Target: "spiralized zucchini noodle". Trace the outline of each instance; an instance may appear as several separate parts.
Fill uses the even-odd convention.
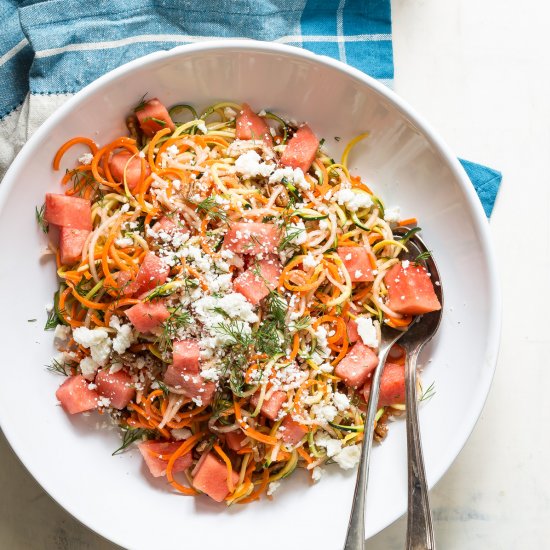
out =
[[[156,466],[175,490],[191,495],[203,492],[228,504],[250,502],[274,491],[281,479],[303,466],[317,482],[327,461],[349,469],[358,462],[370,375],[357,382],[356,372],[373,363],[383,323],[396,328],[407,327],[413,316],[392,310],[385,277],[406,247],[407,236],[394,236],[395,227],[417,223],[385,215],[383,202],[359,176],[350,174],[347,161],[356,143],[369,137],[366,133],[352,140],[337,163],[317,141],[309,167],[300,154],[316,137],[300,143],[300,135],[309,131],[272,113],[250,114],[248,106],[227,102],[212,105],[199,115],[192,106],[179,105],[169,111],[174,125],[159,117],[135,117],[148,103],[144,100],[127,120],[129,133],[101,146],[87,138],[76,138],[63,145],[53,161],[56,170],[70,147],[84,145],[90,150],[62,178],[65,197],[90,201],[91,228],[62,233],[60,248],[52,241],[60,284],[47,328],[55,328],[59,354],[53,366],[81,388],[84,396],[71,411],[59,389],[58,398],[69,412],[95,409],[110,416],[123,432],[123,449],[136,440],[149,466]],[[404,410],[401,398],[380,406],[377,416],[377,439],[384,438],[387,418]],[[391,363],[402,366],[406,357],[398,346],[392,352]],[[81,238],[77,256],[70,259],[71,235]],[[221,475],[228,490],[210,487],[212,480]],[[256,125],[265,123],[268,133],[255,136]]]

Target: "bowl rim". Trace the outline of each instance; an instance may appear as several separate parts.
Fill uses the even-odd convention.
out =
[[[210,39],[177,46],[168,50],[159,50],[137,58],[108,72],[81,89],[56,110],[36,131],[21,149],[4,176],[0,188],[0,216],[16,180],[14,176],[29,158],[31,152],[57,124],[60,119],[75,109],[79,103],[112,81],[135,69],[175,57],[219,50],[242,52],[278,53],[333,68],[351,77],[377,92],[386,99],[402,114],[421,131],[424,137],[441,156],[460,185],[460,189],[472,213],[473,228],[479,239],[480,247],[485,257],[490,290],[488,320],[489,325],[483,369],[477,398],[469,409],[470,414],[454,444],[448,448],[436,471],[430,472],[430,490],[438,483],[456,459],[468,440],[480,416],[488,396],[496,368],[501,333],[502,299],[495,254],[491,240],[488,220],[473,186],[464,169],[443,139],[421,115],[393,90],[367,74],[338,60],[291,45],[247,39]],[[70,509],[63,494],[59,494],[55,487],[28,463],[18,452],[18,445],[6,419],[0,418],[0,426],[9,445],[20,462],[51,498],[80,523],[106,539],[124,547],[124,541],[91,521],[87,521],[79,512]],[[407,510],[401,510],[393,514],[391,521],[370,536],[382,531],[404,514]]]

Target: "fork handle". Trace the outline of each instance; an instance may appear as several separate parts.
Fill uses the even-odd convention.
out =
[[[408,469],[408,510],[406,544],[406,550],[435,550],[436,548],[424,465],[419,427],[416,386],[416,375],[417,359],[421,348],[417,348],[409,353],[406,360],[406,417],[407,439]]]

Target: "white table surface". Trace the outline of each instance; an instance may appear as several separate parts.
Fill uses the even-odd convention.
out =
[[[547,24],[550,10],[546,1],[528,0],[393,0],[395,67],[395,89],[425,116],[460,156],[500,169],[505,177],[490,225],[500,266],[504,303],[504,314],[501,351],[491,393],[478,424],[458,459],[431,493],[438,547],[447,550],[541,549],[550,547],[550,443],[548,436],[550,409],[547,400],[550,384],[548,313],[550,296],[546,291],[531,293],[526,286],[546,289],[550,272],[550,183],[549,168],[550,138],[550,31]],[[115,547],[79,524],[48,497],[17,461],[2,436],[0,442],[0,549],[111,550]],[[371,550],[403,549],[405,526],[403,517],[369,542]]]

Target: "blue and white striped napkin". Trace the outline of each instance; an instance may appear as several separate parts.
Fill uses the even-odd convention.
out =
[[[316,53],[340,59],[391,86],[393,79],[393,65],[390,0],[203,0],[97,0],[91,3],[80,0],[0,0],[0,19],[3,25],[0,43],[0,178],[31,133],[65,100],[101,75],[131,60],[160,49],[169,49],[177,45],[217,38],[239,37],[278,42],[302,47]],[[478,193],[487,215],[491,213],[501,179],[500,173],[480,165],[462,161]]]

